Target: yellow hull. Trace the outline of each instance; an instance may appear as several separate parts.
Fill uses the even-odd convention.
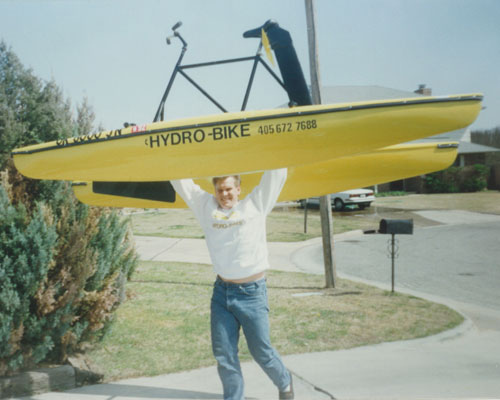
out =
[[[279,201],[287,201],[323,195],[350,189],[368,186],[414,176],[444,169],[453,163],[457,155],[458,144],[454,142],[442,142],[438,143],[408,144],[390,146],[368,153],[289,168],[288,177],[280,196]],[[129,197],[106,195],[94,193],[92,189],[92,183],[80,183],[73,186],[76,197],[82,202],[90,205],[111,207],[154,208],[184,208],[187,206],[178,195],[173,203]],[[242,176],[242,196],[248,194],[259,181],[262,173],[250,173]],[[208,192],[214,192],[210,178],[201,178],[194,181]]]
[[[423,97],[399,100],[389,100],[330,105],[306,106],[287,109],[241,112],[150,124],[16,149],[12,153],[16,167],[23,175],[38,179],[57,179],[79,181],[156,181],[260,171],[284,167],[294,167],[370,151],[391,145],[465,127],[473,122],[480,111],[482,96],[478,94],[442,97]]]

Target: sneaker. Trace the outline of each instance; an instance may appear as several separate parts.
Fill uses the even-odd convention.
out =
[[[279,392],[279,399],[282,400],[293,400],[294,398],[293,382],[291,373],[289,373],[290,375],[290,390],[285,392]]]

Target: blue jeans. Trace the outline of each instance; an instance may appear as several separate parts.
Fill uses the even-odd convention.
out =
[[[244,398],[244,384],[238,354],[238,343],[241,326],[245,335],[250,353],[281,392],[289,385],[291,378],[279,355],[270,343],[267,292],[265,279],[243,284],[234,284],[225,282],[217,278],[214,287],[211,303],[211,323],[212,349],[217,362],[219,375],[223,385],[224,399],[240,400]]]

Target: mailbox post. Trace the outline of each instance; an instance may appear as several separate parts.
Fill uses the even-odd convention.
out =
[[[394,292],[395,278],[395,234],[413,234],[413,219],[407,219],[403,220],[399,219],[381,219],[378,233],[385,234],[391,234],[391,268],[392,292]]]

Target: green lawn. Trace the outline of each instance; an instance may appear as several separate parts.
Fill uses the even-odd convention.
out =
[[[116,313],[116,320],[107,336],[87,354],[92,363],[105,375],[105,380],[109,381],[131,377],[150,376],[214,365],[210,344],[209,305],[214,275],[211,266],[197,264],[142,262],[127,287],[128,297]],[[296,273],[269,271],[268,278],[272,342],[283,355],[307,352],[343,349],[369,344],[427,336],[453,327],[461,323],[463,317],[449,308],[407,295],[395,294],[361,284],[340,280],[336,289],[325,289],[323,276]],[[243,361],[250,358],[243,339],[240,354]]]

